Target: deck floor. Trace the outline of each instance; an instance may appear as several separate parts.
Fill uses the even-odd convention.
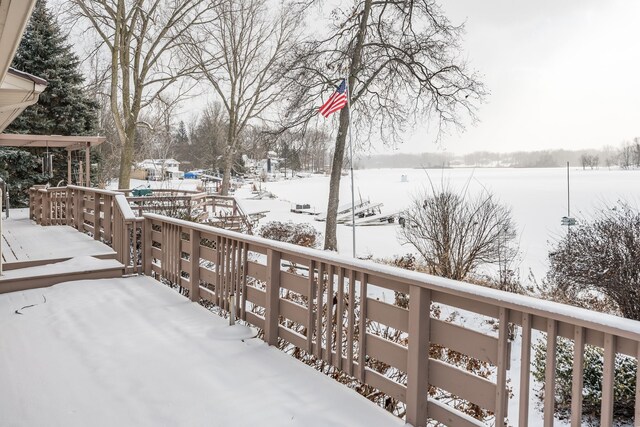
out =
[[[0,295],[0,425],[99,426],[131,425],[140,426],[304,426],[400,426],[404,423],[351,390],[252,336],[255,332],[244,326],[229,327],[228,322],[147,276],[125,278],[69,282],[46,288]]]
[[[49,226],[45,227],[37,225],[28,218],[29,209],[11,209],[9,219],[2,218],[2,233],[1,242],[2,258],[4,262],[24,262],[51,259],[60,259],[86,255],[91,256],[105,256],[113,254],[113,250],[106,245],[93,239],[89,236],[79,232],[70,226]]]

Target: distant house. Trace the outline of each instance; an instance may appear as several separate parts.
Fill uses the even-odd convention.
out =
[[[179,170],[180,162],[174,159],[146,159],[136,165],[133,173],[133,177],[139,179],[145,179],[154,181],[170,179],[180,179],[184,178],[184,172]]]

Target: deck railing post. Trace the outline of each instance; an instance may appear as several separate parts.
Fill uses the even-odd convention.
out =
[[[143,266],[144,274],[151,277],[152,269],[152,224],[151,219],[145,218],[143,224],[143,237],[142,241],[143,249]]]
[[[509,345],[508,341],[509,329],[509,310],[502,307],[499,310],[499,325],[498,348],[498,358],[496,367],[497,371],[496,386],[496,406],[495,415],[496,419],[495,423],[496,427],[505,425],[504,421],[507,416],[508,403],[507,386],[506,382],[508,366],[509,362],[508,357],[508,349]]]
[[[410,287],[408,334],[407,384],[406,405],[407,422],[415,426],[426,426],[428,409],[428,372],[430,337],[430,317],[431,295],[428,289],[414,285]]]
[[[47,226],[51,225],[50,218],[51,214],[50,197],[50,191],[46,190],[42,193],[44,194],[43,199],[43,218],[42,225],[46,225]]]
[[[30,188],[28,192],[29,192],[29,219],[32,220],[34,219],[34,206],[35,200],[33,188]]]
[[[94,218],[94,240],[100,240],[101,231],[101,227],[100,222],[101,224],[101,194],[94,191],[93,194],[94,199],[93,200],[94,204],[93,208]]]
[[[189,293],[191,301],[198,302],[200,299],[200,291],[199,287],[200,277],[200,231],[192,229],[190,231],[190,260],[191,266],[189,274],[190,278],[190,286]]]
[[[279,306],[280,280],[280,269],[281,253],[269,248],[267,251],[267,270],[266,297],[265,330],[264,328],[265,341],[270,345],[277,345],[278,341],[278,328]]]
[[[82,227],[83,222],[82,215],[83,210],[82,207],[82,193],[80,189],[75,189],[74,194],[74,217],[75,225],[76,229],[80,232],[84,231]]]
[[[103,207],[102,209],[104,213],[104,241],[109,242],[113,241],[112,234],[112,225],[113,221],[112,216],[112,209],[114,202],[113,195],[109,194],[109,195],[105,194],[103,197]]]
[[[73,199],[72,194],[73,196],[72,190],[68,187],[66,187],[65,192],[66,192],[65,211],[65,224],[69,226],[73,225],[72,220],[72,207]]]

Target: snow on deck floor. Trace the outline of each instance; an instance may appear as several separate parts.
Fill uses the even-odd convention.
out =
[[[29,219],[29,209],[11,209],[9,219],[2,219],[2,234],[0,241],[3,258],[5,262],[27,261],[35,260],[67,258],[83,255],[96,256],[112,254],[113,250],[104,244],[83,233],[69,226],[41,226],[34,223]]]
[[[147,277],[68,282],[51,287],[0,295],[0,426],[84,426],[88,425],[209,426],[373,426],[404,425],[401,421],[347,388],[258,339],[241,340],[246,329],[239,327],[228,328],[226,321]]]

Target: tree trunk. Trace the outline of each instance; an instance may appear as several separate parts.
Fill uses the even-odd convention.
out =
[[[339,204],[339,195],[341,175],[344,159],[344,154],[349,123],[349,108],[345,106],[340,113],[340,120],[339,129],[336,141],[332,164],[330,182],[328,203],[326,220],[324,249],[337,251],[337,238],[336,234],[337,220],[337,211]]]
[[[133,163],[134,152],[135,132],[136,126],[128,126],[126,133],[126,138],[122,146],[120,160],[120,164],[118,186],[119,189],[126,189],[130,188],[130,180],[131,170]]]
[[[233,164],[234,150],[228,145],[225,150],[223,177],[221,188],[221,195],[225,195],[225,196],[229,194],[231,176],[232,164]]]
[[[325,232],[325,250],[337,250],[337,239],[336,235],[337,215],[337,211],[339,200],[339,191],[342,167],[344,159],[344,152],[347,133],[350,125],[350,116],[352,105],[350,104],[342,109],[340,113],[340,123],[334,152],[330,182],[329,196]],[[365,39],[365,35],[372,4],[372,0],[365,0],[361,19],[356,36],[356,42],[350,60],[350,65],[348,81],[348,95],[350,100],[352,100],[352,89],[356,81],[356,77],[360,71],[362,51]]]

